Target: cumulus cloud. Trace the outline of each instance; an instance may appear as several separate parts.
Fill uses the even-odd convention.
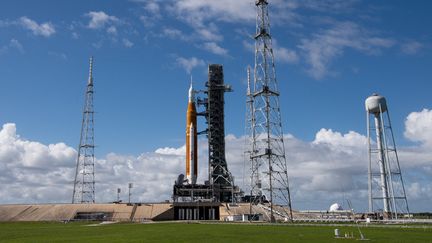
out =
[[[20,138],[16,132],[16,125],[12,123],[8,123],[3,125],[0,131],[0,183],[7,186],[0,187],[1,203],[38,202],[46,202],[51,198],[53,202],[65,200],[66,196],[70,197],[69,193],[64,193],[71,185],[76,155],[76,151],[72,148],[63,143],[45,145],[41,143]]]
[[[405,131],[404,135],[410,140],[423,143],[426,147],[432,148],[432,110],[426,109],[421,110],[423,111],[417,112],[413,112],[409,114],[405,121]]]
[[[326,129],[322,128],[321,130],[316,133],[315,139],[312,144],[328,144],[335,148],[350,147],[362,147],[366,146],[367,142],[367,138],[364,136],[356,132],[352,131],[350,131],[346,134],[342,134],[339,132],[335,132],[331,129]]]
[[[87,26],[88,28],[93,29],[100,29],[105,27],[106,25],[114,23],[118,23],[120,21],[117,17],[113,16],[111,16],[102,11],[91,11],[85,15],[90,18],[90,20]]]
[[[52,35],[56,33],[56,31],[53,24],[49,22],[44,22],[46,23],[39,24],[35,21],[25,16],[24,16],[19,19],[19,22],[22,26],[24,28],[32,31],[33,34],[37,36],[40,35],[40,36],[49,37]]]
[[[319,32],[313,35],[312,38],[305,38],[301,39],[301,43],[298,47],[303,53],[304,57],[309,66],[308,73],[317,80],[326,77],[330,72],[329,67],[334,59],[342,55],[345,49],[352,49],[371,55],[379,55],[382,49],[392,47],[395,43],[395,41],[389,38],[375,36],[367,30],[356,23],[350,22],[339,22],[330,28]]]
[[[205,62],[201,59],[195,58],[197,57],[186,58],[182,57],[178,57],[176,60],[177,65],[178,65],[183,68],[188,72],[186,73],[191,73],[191,72],[195,67],[204,66],[205,64]]]
[[[325,209],[334,202],[344,203],[345,199],[350,199],[358,211],[367,210],[367,145],[365,136],[353,131],[342,133],[329,129],[322,129],[316,133],[314,141],[302,141],[289,134],[284,137],[286,156],[294,209]],[[15,124],[5,124],[0,132],[0,182],[3,186],[0,190],[0,203],[70,202],[75,168],[76,150],[62,143],[48,145],[20,138],[17,134]],[[122,188],[121,200],[127,199],[127,186],[129,182],[135,183],[132,192],[132,201],[146,202],[168,200],[171,196],[173,184],[179,174],[185,171],[185,145],[176,148],[164,147],[135,156],[110,153],[104,157],[96,159],[96,202],[107,202],[116,200],[116,188]],[[415,210],[430,210],[431,191],[430,180],[432,173],[432,153],[423,147],[401,147],[399,151],[402,170],[411,208]],[[249,164],[245,152],[249,148],[245,136],[239,137],[230,134],[226,136],[226,157],[229,169],[233,175],[237,185],[247,192],[249,188]],[[199,140],[199,183],[203,183],[207,178],[208,164],[207,140]],[[424,119],[416,119],[410,114],[408,127],[420,127],[424,123]],[[430,110],[413,113],[420,117],[429,115]],[[415,132],[409,132],[414,138],[420,136]]]
[[[54,166],[67,167],[69,161],[76,155],[76,151],[62,143],[46,145],[36,142],[21,139],[16,133],[16,125],[12,123],[3,124],[2,130],[0,132],[0,161],[13,164],[15,166],[21,167],[35,168],[49,165]]]
[[[73,181],[75,170],[77,151],[63,143],[45,145],[39,142],[22,139],[16,132],[16,125],[12,123],[4,124],[0,132],[0,183],[4,186],[0,187],[0,203],[18,203],[69,202],[72,195]],[[162,201],[170,198],[173,182],[181,172],[184,161],[184,148],[177,149],[165,148],[154,152],[144,153],[138,156],[119,155],[114,153],[108,154],[105,158],[97,159],[95,164],[97,196],[98,202],[106,202],[115,200],[116,188],[123,188],[125,193],[129,181],[135,184],[133,191],[133,199],[138,201]],[[202,156],[208,154],[201,151]]]

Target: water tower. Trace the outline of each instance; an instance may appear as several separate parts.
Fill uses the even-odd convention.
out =
[[[407,200],[401,171],[390,119],[387,103],[384,97],[377,94],[374,94],[367,98],[365,102],[367,118],[367,126],[369,159],[368,170],[368,190],[369,212],[378,212],[381,208],[384,218],[397,219],[402,214],[409,213],[409,209]],[[372,137],[375,132],[375,141]]]

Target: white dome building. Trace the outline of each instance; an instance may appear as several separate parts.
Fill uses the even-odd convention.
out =
[[[342,206],[337,203],[335,203],[331,205],[329,209],[329,212],[334,212],[341,211],[343,210]]]

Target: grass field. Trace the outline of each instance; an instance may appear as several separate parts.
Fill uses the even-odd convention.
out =
[[[355,239],[334,239],[334,229],[338,228],[342,234],[346,232],[353,232],[355,237],[360,237],[356,227],[344,226],[312,225],[308,226],[282,225],[225,224],[221,223],[214,224],[160,223],[138,224],[129,224],[123,223],[89,226],[90,223],[71,223],[65,224],[61,223],[21,222],[14,222],[10,223],[0,223],[0,242],[262,242],[359,242]],[[398,226],[391,227],[362,227],[362,233],[373,242],[390,242],[394,243],[401,242],[432,242],[432,227],[415,226],[417,228]]]

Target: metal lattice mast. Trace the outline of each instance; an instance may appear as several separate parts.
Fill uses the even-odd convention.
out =
[[[82,127],[81,129],[80,142],[78,149],[78,155],[77,160],[72,203],[95,203],[95,190],[94,167],[94,163],[95,159],[94,154],[94,111],[93,102],[94,88],[92,71],[93,69],[93,56],[90,60],[89,76],[85,96],[85,100],[83,112]]]
[[[384,218],[397,219],[401,213],[409,214],[409,209],[397,152],[388,109],[385,98],[377,94],[374,94],[367,98],[365,104],[366,104],[367,122],[369,162],[368,167],[368,190],[369,212],[374,212],[381,204]],[[375,139],[373,142],[371,133],[375,133]]]
[[[252,136],[251,155],[251,191],[259,203],[263,202],[262,192],[269,196],[270,210],[270,217],[271,221],[275,221],[274,213],[277,205],[285,206],[277,209],[279,216],[281,208],[288,207],[290,212],[289,216],[292,220],[291,199],[288,178],[280,110],[279,103],[279,93],[276,79],[272,41],[270,33],[270,24],[268,12],[268,0],[256,0],[257,11],[255,45],[255,56],[254,79],[251,95],[253,100],[251,138]]]

